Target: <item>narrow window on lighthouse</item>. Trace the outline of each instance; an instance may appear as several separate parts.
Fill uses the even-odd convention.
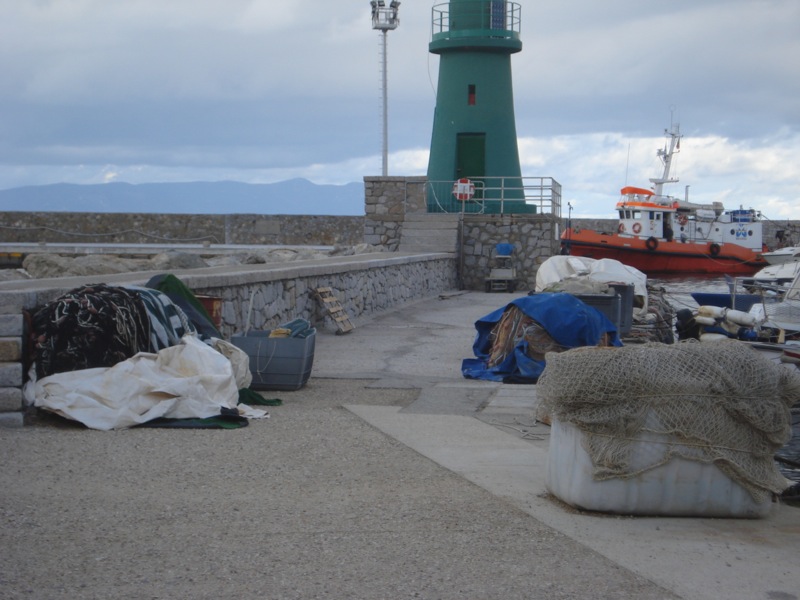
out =
[[[468,105],[472,106],[476,104],[476,86],[473,84],[468,84]]]

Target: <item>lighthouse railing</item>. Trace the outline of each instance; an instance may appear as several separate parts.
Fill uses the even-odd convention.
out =
[[[451,2],[434,5],[432,9],[432,36],[435,40],[440,37],[467,37],[488,35],[492,37],[502,36],[519,37],[521,25],[521,7],[520,3],[503,0],[463,0],[456,3]]]
[[[519,177],[476,176],[463,178],[457,181],[427,181],[426,186],[426,199],[428,212],[439,213],[506,214],[548,214],[560,219],[562,196],[560,183],[551,177]],[[472,192],[464,195],[464,179],[472,185]]]

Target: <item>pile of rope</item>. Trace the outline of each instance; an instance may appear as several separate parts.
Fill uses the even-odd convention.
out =
[[[569,349],[555,341],[542,325],[526,314],[518,306],[511,305],[505,311],[491,333],[491,349],[488,361],[488,366],[493,367],[503,362],[510,353],[514,351],[517,345],[523,340],[528,342],[526,353],[531,359],[543,361],[548,352],[562,352]],[[600,341],[599,346],[608,346],[610,341],[605,333]]]
[[[787,487],[787,481],[779,472],[773,459],[775,452],[792,438],[790,407],[800,401],[800,375],[796,368],[774,363],[744,344],[734,340],[708,344],[689,340],[671,345],[653,343],[615,348],[579,348],[558,354],[547,354],[547,366],[538,383],[537,394],[548,417],[577,426],[583,434],[583,444],[593,463],[595,479],[629,478],[668,462],[674,457],[715,464],[729,477],[744,487],[757,502],[764,502]],[[660,441],[654,442],[646,457],[633,455],[632,445],[641,441],[643,434],[655,434]]]

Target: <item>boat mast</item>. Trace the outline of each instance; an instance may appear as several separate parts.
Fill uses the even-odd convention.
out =
[[[666,148],[657,150],[657,156],[661,159],[664,166],[663,174],[661,178],[650,178],[649,181],[654,184],[654,192],[656,199],[662,196],[663,185],[666,183],[675,183],[679,181],[677,178],[671,178],[669,176],[673,154],[680,151],[680,128],[679,124],[674,124],[671,130],[665,130],[665,134],[671,137],[669,151]]]

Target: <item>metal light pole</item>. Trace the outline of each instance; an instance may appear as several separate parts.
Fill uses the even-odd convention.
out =
[[[392,0],[387,8],[384,0],[371,0],[372,14],[372,28],[380,31],[382,36],[381,56],[382,68],[382,175],[387,177],[388,171],[388,113],[387,58],[387,31],[396,29],[399,23],[398,12],[400,1]]]

